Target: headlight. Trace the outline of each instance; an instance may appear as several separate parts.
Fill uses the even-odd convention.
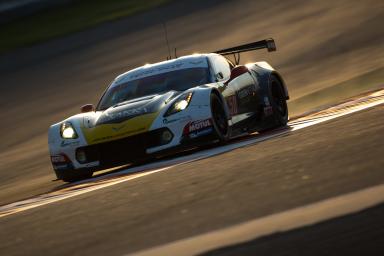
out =
[[[172,104],[164,115],[166,117],[173,114],[177,113],[187,108],[191,100],[192,96],[193,93],[191,92],[180,96],[176,101]]]
[[[61,123],[60,134],[61,132],[61,137],[65,139],[74,139],[78,137],[78,136],[75,130],[70,122],[66,122],[62,124]]]

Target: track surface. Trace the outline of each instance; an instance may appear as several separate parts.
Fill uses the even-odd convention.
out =
[[[380,205],[349,216],[328,221],[317,225],[296,230],[281,234],[276,234],[245,243],[216,250],[202,254],[202,256],[235,256],[240,255],[244,256],[263,255],[274,255],[278,256],[283,255],[354,255],[358,256],[363,255],[382,255],[384,252],[384,217],[384,205]]]
[[[262,59],[268,61],[280,71],[286,79],[292,98],[296,99],[311,92],[362,77],[361,87],[368,85],[371,72],[380,73],[384,66],[384,35],[382,31],[384,2],[379,0],[355,1],[344,0],[334,1],[308,0],[276,1],[258,1],[180,0],[173,4],[137,16],[106,24],[94,29],[25,49],[0,57],[0,114],[1,124],[0,165],[0,205],[19,202],[9,208],[1,208],[0,229],[0,255],[119,255],[139,251],[234,225],[384,183],[383,159],[384,145],[384,107],[381,105],[314,125],[322,117],[314,115],[304,117],[312,120],[292,123],[294,127],[306,128],[274,132],[263,140],[257,135],[232,144],[254,141],[258,143],[217,155],[118,183],[112,182],[127,179],[127,173],[110,173],[80,184],[66,185],[54,179],[47,151],[46,132],[49,125],[77,112],[82,104],[96,101],[106,85],[118,74],[146,62],[155,62],[165,58],[166,50],[161,22],[166,21],[172,46],[178,48],[179,55],[199,51],[210,51],[267,37],[275,37],[279,50],[275,53],[258,52],[241,56],[244,62]],[[367,246],[380,250],[376,245],[384,244],[382,232],[382,207],[378,207],[361,214],[280,235],[274,235],[233,248],[214,253],[232,252],[242,248],[247,252],[257,250],[262,254],[324,254],[351,254],[351,250],[367,252]],[[311,246],[298,251],[288,246],[278,250],[285,243],[300,245],[308,242]],[[66,199],[62,196],[76,192],[82,192]],[[91,191],[102,183],[111,185]],[[47,204],[46,192],[54,190],[57,195],[48,194]],[[331,109],[327,114],[334,117],[336,113]],[[22,205],[20,199],[31,198]],[[336,247],[329,240],[338,242]]]
[[[0,219],[1,252],[6,255],[43,254],[66,255],[76,253],[87,255],[119,255],[144,249],[214,230],[349,192],[384,183],[384,175],[382,171],[384,146],[383,139],[384,125],[382,118],[384,111],[383,104],[372,108],[290,133],[243,148],[237,149],[217,156],[186,164],[119,184],[4,217]],[[367,234],[371,231],[370,227],[366,227]]]
[[[1,140],[0,149],[0,206],[53,189],[63,183],[50,181],[55,179],[49,160],[46,139],[49,125],[78,112],[80,106],[86,103],[96,103],[108,83],[120,73],[148,62],[152,63],[164,59],[167,54],[162,25],[163,20],[167,22],[171,47],[178,47],[178,55],[215,50],[268,37],[274,37],[279,51],[271,53],[261,51],[244,54],[241,59],[243,63],[258,60],[266,60],[283,73],[293,100],[305,94],[374,72],[384,68],[384,34],[380,33],[384,18],[382,14],[384,4],[382,0],[353,1],[345,0],[333,1],[311,0],[272,1],[248,0],[198,0],[194,1],[180,0],[173,4],[133,17],[105,24],[96,28],[29,48],[23,49],[0,57],[0,119],[3,123],[0,127]],[[371,84],[368,75],[358,86],[363,86]]]
[[[93,178],[84,181],[68,184],[56,189],[51,192],[0,207],[0,217],[37,207],[43,205],[59,201],[68,198],[111,186],[155,173],[167,170],[174,167],[178,167],[179,165],[211,157],[239,148],[247,146],[276,137],[285,135],[291,132],[321,123],[330,120],[382,104],[384,104],[384,89],[383,89],[344,103],[305,115],[289,122],[287,127],[263,134],[253,134],[247,137],[230,141],[227,145],[221,146],[217,146],[213,145],[211,149],[201,150],[181,153],[181,156],[175,156],[170,159],[155,161],[151,163],[132,167],[121,170],[110,171],[105,174],[98,175]]]

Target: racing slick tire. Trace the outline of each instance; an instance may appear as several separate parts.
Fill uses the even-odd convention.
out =
[[[280,80],[275,75],[271,75],[268,91],[268,96],[272,110],[273,114],[264,121],[264,124],[258,132],[262,133],[267,131],[273,129],[286,126],[289,118],[288,115],[288,109],[286,97],[283,86]]]
[[[228,119],[227,115],[225,111],[223,102],[219,96],[215,93],[212,93],[210,97],[211,99],[211,106],[212,120],[213,132],[215,136],[215,138],[219,140],[219,142],[223,142],[229,140],[230,128],[228,124]]]
[[[93,174],[93,172],[92,170],[84,169],[80,169],[78,170],[55,170],[56,175],[58,179],[62,180],[65,182],[74,182],[86,179],[91,178]]]

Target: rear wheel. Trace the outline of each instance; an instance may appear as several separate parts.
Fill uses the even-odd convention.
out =
[[[212,92],[211,97],[211,104],[212,120],[214,132],[216,136],[220,141],[224,141],[228,140],[229,134],[229,129],[228,120],[224,107],[223,103],[219,96]]]
[[[84,169],[80,169],[78,170],[57,170],[55,171],[57,178],[62,180],[66,182],[74,182],[86,179],[91,178],[93,174],[93,172],[92,170]]]
[[[269,99],[271,107],[273,112],[272,116],[268,118],[262,128],[259,132],[264,132],[274,128],[283,127],[287,125],[288,119],[288,110],[284,88],[281,82],[276,76],[272,75],[269,86]]]

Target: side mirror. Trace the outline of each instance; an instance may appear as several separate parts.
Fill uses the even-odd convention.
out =
[[[239,76],[248,72],[249,72],[248,68],[246,66],[240,65],[242,66],[236,66],[236,67],[232,69],[229,81],[228,82],[234,79]]]
[[[87,105],[83,105],[81,108],[81,113],[91,112],[94,111],[94,107],[93,104],[85,104]]]

